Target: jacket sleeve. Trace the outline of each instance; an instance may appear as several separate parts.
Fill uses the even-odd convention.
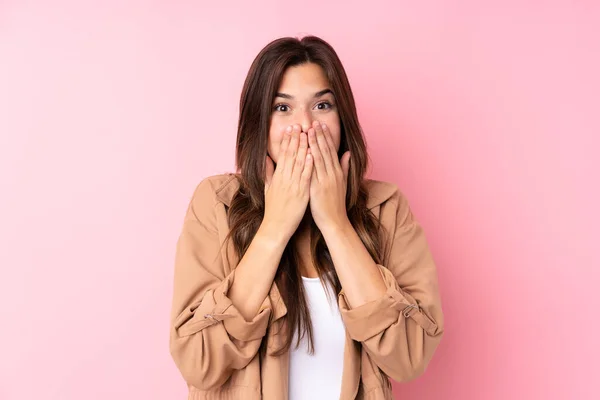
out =
[[[393,230],[387,266],[377,264],[388,291],[380,298],[350,310],[343,289],[339,296],[340,311],[348,333],[353,340],[361,342],[364,349],[370,357],[386,375],[399,382],[409,381],[421,375],[425,370],[441,340],[443,332],[443,317],[436,268],[422,228],[415,219],[405,197],[398,190],[387,202],[396,202],[396,221]]]
[[[266,331],[271,311],[268,295],[259,309],[258,314],[250,321],[246,321],[228,297],[228,291],[235,277],[235,269],[225,277],[220,250],[219,236],[217,230],[215,207],[219,206],[211,182],[206,178],[197,187],[186,213],[181,234],[178,239],[175,260],[173,297],[170,324],[170,354],[187,383],[202,390],[207,390],[220,386],[228,380],[234,370],[244,368],[256,355]]]

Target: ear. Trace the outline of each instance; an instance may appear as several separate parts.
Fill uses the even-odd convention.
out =
[[[265,183],[265,191],[267,191],[271,184],[274,172],[274,164],[271,158],[267,155],[265,161],[265,167],[266,172]]]
[[[351,155],[349,151],[346,151],[342,156],[340,161],[340,165],[342,169],[344,175],[344,179],[346,183],[348,179],[349,168],[349,164]]]

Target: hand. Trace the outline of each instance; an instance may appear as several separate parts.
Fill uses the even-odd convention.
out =
[[[340,161],[337,156],[337,152],[331,135],[327,127],[316,120],[308,131],[309,153],[314,157],[314,172],[311,177],[310,188],[310,208],[313,220],[322,232],[344,226],[348,221],[346,206],[346,194],[350,155],[349,150],[343,154]]]
[[[276,169],[272,160],[268,155],[266,159],[265,200],[265,214],[261,226],[265,227],[269,233],[281,237],[287,243],[298,227],[306,211],[310,194],[310,180],[313,169],[313,158],[308,152],[308,141],[307,134],[303,132],[298,124],[287,128],[283,136],[279,150],[278,160]]]

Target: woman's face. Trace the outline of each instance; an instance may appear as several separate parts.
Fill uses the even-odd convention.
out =
[[[303,132],[307,132],[315,120],[326,124],[332,136],[337,152],[340,146],[340,122],[335,98],[332,92],[327,78],[323,70],[319,65],[312,63],[305,63],[297,66],[289,67],[285,72],[273,102],[268,143],[268,154],[276,164],[278,158],[280,143],[287,127],[296,124],[300,126]]]

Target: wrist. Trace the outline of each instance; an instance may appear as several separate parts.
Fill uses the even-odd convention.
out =
[[[320,229],[325,239],[332,236],[342,235],[346,234],[350,230],[354,230],[353,226],[348,218],[346,218],[336,223],[328,224],[326,228]]]
[[[267,224],[263,222],[259,227],[256,233],[255,238],[263,245],[271,249],[279,249],[283,250],[287,244],[290,238],[285,235],[281,233],[282,231],[276,227],[272,225]]]

